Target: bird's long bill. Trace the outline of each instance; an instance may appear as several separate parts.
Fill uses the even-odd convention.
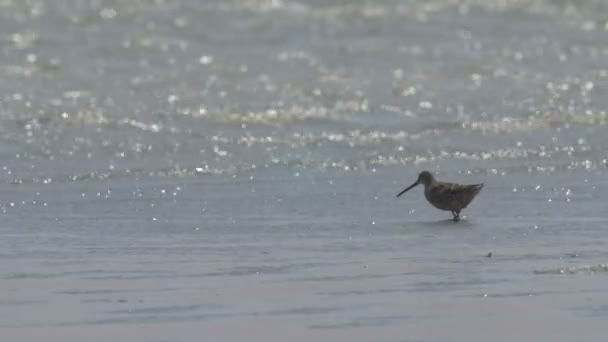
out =
[[[419,184],[417,180],[416,182],[415,182],[411,185],[402,191],[398,194],[397,195],[396,197],[399,197],[400,196],[411,189]]]

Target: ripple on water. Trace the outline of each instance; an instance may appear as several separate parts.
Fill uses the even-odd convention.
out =
[[[548,274],[564,274],[568,275],[581,274],[598,274],[608,273],[608,264],[600,264],[596,265],[584,265],[580,266],[560,267],[552,267],[541,269],[534,270],[533,273],[541,275]]]
[[[135,308],[124,309],[107,311],[106,314],[118,314],[139,315],[145,315],[145,316],[153,314],[165,315],[166,314],[177,314],[187,312],[194,312],[202,310],[218,309],[222,307],[221,305],[217,304],[210,304],[205,303],[205,304],[182,305],[160,306],[153,307]]]
[[[363,317],[332,324],[319,324],[311,325],[311,328],[322,329],[335,329],[359,327],[379,327],[388,326],[401,323],[408,321],[415,321],[427,319],[432,319],[438,316],[432,315],[418,315],[413,314],[409,315],[384,315]]]

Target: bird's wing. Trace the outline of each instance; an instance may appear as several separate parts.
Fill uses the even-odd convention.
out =
[[[483,187],[483,184],[471,184],[467,185],[450,183],[444,191],[450,195],[448,196],[453,198],[453,200],[458,201],[464,209],[480,191]]]

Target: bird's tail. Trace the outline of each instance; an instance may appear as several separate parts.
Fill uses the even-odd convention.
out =
[[[483,187],[484,185],[484,183],[479,183],[481,184],[474,184],[470,186],[475,192],[475,193],[479,193]]]

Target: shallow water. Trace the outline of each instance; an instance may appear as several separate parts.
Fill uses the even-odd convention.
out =
[[[608,124],[606,89],[608,77],[607,7],[603,1],[381,1],[35,1],[0,0],[0,234],[0,336],[1,340],[181,341],[311,341],[478,341],[490,339],[566,341],[603,341],[608,310],[606,227]],[[448,221],[449,214],[430,208],[417,188],[396,200],[395,196],[425,168],[434,171],[439,179],[486,185],[459,223]]]

